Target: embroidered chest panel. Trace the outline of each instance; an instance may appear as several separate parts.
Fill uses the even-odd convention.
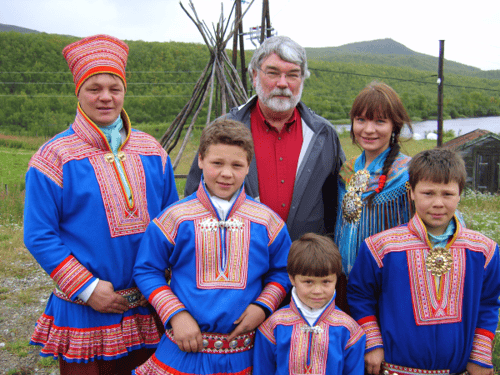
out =
[[[250,220],[242,216],[235,214],[227,221],[217,221],[213,216],[199,217],[194,219],[196,238],[196,277],[198,289],[245,289],[247,283],[248,273],[248,262],[250,242]]]
[[[449,249],[453,260],[451,269],[438,278],[432,275],[430,271],[426,268],[425,261],[429,251],[428,249],[414,250],[407,252],[407,259],[408,265],[410,286],[415,320],[417,325],[429,325],[460,322],[462,319],[462,312],[463,296],[466,261],[465,249],[453,247]]]
[[[324,322],[318,322],[317,326],[311,327],[303,322],[293,325],[291,340],[289,363],[289,373],[294,375],[309,374],[326,374],[329,339],[329,325]]]
[[[132,154],[127,154],[126,159],[122,161],[122,165],[132,196],[132,205],[129,201],[122,182],[119,176],[115,162],[108,162],[104,153],[90,157],[88,158],[93,167],[100,189],[111,235],[111,237],[116,237],[144,232],[150,221],[149,213],[147,208],[146,191],[146,180],[140,156]]]
[[[258,246],[269,246],[283,228],[284,224],[277,215],[262,204],[247,200],[244,195],[237,199],[227,221],[218,221],[217,215],[203,189],[199,188],[197,199],[189,200],[172,206],[163,213],[155,222],[171,243],[175,246],[177,234],[181,225],[186,222],[194,226],[195,240],[195,258],[197,287],[201,289],[245,289],[247,285],[251,234],[251,225],[262,225],[266,230],[267,240],[264,236]]]

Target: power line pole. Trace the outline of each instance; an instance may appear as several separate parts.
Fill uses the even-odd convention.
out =
[[[439,58],[438,75],[438,116],[437,139],[437,147],[441,146],[443,142],[443,83],[444,79],[443,75],[444,57],[444,40],[440,40]]]
[[[271,26],[269,6],[269,0],[263,0],[262,17],[261,26],[251,27],[248,33],[243,33],[242,4],[246,2],[245,0],[235,0],[235,19],[239,21],[235,27],[233,37],[232,63],[236,68],[238,53],[237,55],[239,41],[240,46],[241,79],[243,83],[245,91],[248,93],[247,82],[247,70],[245,62],[244,38],[247,34],[250,40],[255,47],[259,47],[256,43],[262,44],[265,39],[273,36],[273,30]],[[250,5],[254,2],[252,0]]]
[[[277,34],[271,25],[269,6],[269,0],[263,0],[262,14],[261,21],[261,26],[251,27],[248,33],[249,38],[253,45],[257,48],[263,43],[265,39]]]
[[[261,25],[261,31],[260,44],[264,43],[265,38],[268,38],[272,36],[269,7],[269,1],[267,0],[263,0],[262,20]]]

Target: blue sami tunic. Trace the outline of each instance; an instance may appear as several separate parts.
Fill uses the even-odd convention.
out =
[[[362,245],[348,281],[347,296],[352,315],[364,329],[367,335],[367,351],[383,347],[386,363],[426,370],[447,370],[451,373],[464,372],[469,361],[484,367],[492,368],[492,344],[498,321],[500,286],[500,264],[498,244],[480,233],[464,228],[457,219],[455,233],[446,246],[452,257],[451,269],[439,277],[433,276],[426,266],[426,259],[432,250],[424,224],[416,214],[408,224],[394,228],[368,238]]]
[[[285,225],[281,218],[267,207],[248,197],[242,189],[230,210],[225,221],[221,221],[202,183],[200,183],[198,191],[166,210],[150,224],[141,245],[134,272],[134,276],[139,287],[159,314],[167,329],[171,328],[169,321],[176,314],[182,311],[188,311],[198,324],[202,333],[229,334],[236,327],[234,323],[251,303],[258,304],[272,313],[283,299],[291,286],[286,270],[287,258],[291,241]],[[145,364],[136,369],[136,375],[153,374],[251,374],[253,349],[230,353],[182,352],[169,336],[164,335],[156,352]],[[172,274],[170,285],[166,283],[164,273],[166,268],[171,268]]]
[[[366,337],[361,327],[350,317],[335,306],[333,299],[311,328],[292,298],[290,305],[284,307],[276,312],[259,327],[256,337],[254,359],[254,375],[324,374],[363,375],[364,371],[364,357]]]
[[[60,290],[71,302],[52,294],[43,315],[38,320],[31,342],[42,346],[41,356],[61,356],[68,362],[87,362],[96,359],[116,359],[135,349],[157,346],[160,336],[155,325],[152,307],[135,307],[122,314],[99,313],[89,306],[76,303],[79,294],[97,278],[111,282],[116,291],[135,287],[133,268],[139,245],[149,222],[170,204],[178,200],[170,158],[154,138],[142,132],[132,130],[125,110],[121,114],[127,136],[119,150],[120,161],[131,193],[131,201],[125,191],[106,137],[78,106],[76,118],[70,128],[44,144],[31,159],[26,177],[26,194],[24,220],[25,244],[38,262],[53,279]]]

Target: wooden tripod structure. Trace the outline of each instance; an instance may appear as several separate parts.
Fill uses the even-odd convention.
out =
[[[217,24],[213,26],[213,32],[199,19],[192,1],[188,0],[192,14],[185,9],[181,2],[180,5],[189,18],[194,22],[202,36],[210,52],[210,59],[194,87],[192,96],[168,128],[160,140],[160,144],[170,153],[178,143],[188,118],[192,115],[191,121],[185,133],[183,141],[173,165],[174,171],[179,163],[200,112],[208,96],[209,98],[206,125],[210,124],[213,107],[215,107],[216,114],[214,118],[227,113],[227,109],[244,103],[249,99],[237,71],[231,62],[225,50],[230,37],[236,38],[241,20],[252,4],[254,0],[251,1],[243,14],[235,19],[232,29],[227,33],[231,17],[235,8],[234,4],[228,19],[224,19],[223,8],[221,3],[221,15]]]

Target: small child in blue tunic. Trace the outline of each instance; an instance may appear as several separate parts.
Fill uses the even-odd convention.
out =
[[[465,162],[455,153],[444,148],[422,151],[412,159],[409,166],[410,195],[415,205],[416,213],[409,223],[380,233],[366,239],[362,245],[349,278],[347,296],[352,315],[367,333],[365,363],[368,374],[452,374],[493,375],[492,357],[493,341],[498,322],[500,286],[500,264],[498,244],[481,234],[463,227],[455,215],[466,178]]]
[[[335,288],[338,276],[342,274],[342,262],[339,250],[330,238],[312,233],[307,233],[292,243],[288,259],[287,269],[292,285],[292,298],[290,304],[277,311],[259,327],[256,336],[254,356],[254,375],[327,374],[362,375],[364,370],[364,355],[366,338],[363,330],[352,318],[335,306]]]
[[[237,121],[221,119],[204,128],[200,141],[198,164],[204,173],[198,191],[166,209],[149,226],[140,247],[134,270],[134,277],[141,291],[160,315],[166,331],[155,354],[134,372],[138,375],[153,374],[230,374],[251,375],[255,330],[279,305],[291,287],[286,271],[286,263],[291,241],[283,220],[269,208],[246,195],[243,186],[253,155],[253,142],[250,130]],[[170,268],[172,277],[170,284],[165,281],[165,270]]]

